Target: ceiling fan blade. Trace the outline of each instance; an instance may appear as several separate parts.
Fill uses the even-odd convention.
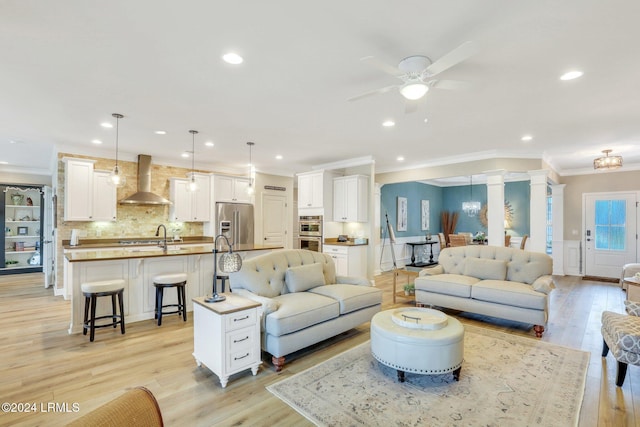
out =
[[[362,62],[374,67],[382,71],[387,74],[391,75],[395,77],[398,77],[404,74],[401,70],[393,66],[383,62],[372,56],[362,57],[361,60]]]
[[[432,76],[436,75],[472,56],[477,51],[475,44],[469,41],[467,41],[442,57],[426,68],[427,73]]]
[[[354,97],[348,99],[348,101],[355,101],[371,96],[385,93],[393,89],[398,87],[398,85],[391,85],[393,86],[389,86],[385,87],[372,91],[364,93]]]
[[[462,90],[467,89],[471,86],[470,83],[464,81],[450,80],[432,80],[428,82],[430,87],[438,89],[455,90]]]

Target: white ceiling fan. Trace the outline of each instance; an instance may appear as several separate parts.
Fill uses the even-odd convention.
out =
[[[433,63],[428,57],[420,55],[411,56],[404,59],[395,67],[382,62],[371,56],[362,58],[361,61],[377,68],[384,72],[402,80],[402,84],[388,86],[350,98],[349,101],[354,101],[378,94],[385,93],[397,87],[402,96],[409,101],[406,108],[406,112],[411,112],[417,110],[417,103],[412,101],[416,101],[422,98],[430,88],[447,89],[460,89],[468,87],[468,83],[459,81],[434,79],[433,77],[463,61],[475,53],[476,49],[472,42],[465,42]]]

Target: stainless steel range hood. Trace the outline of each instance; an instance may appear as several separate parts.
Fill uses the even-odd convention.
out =
[[[119,204],[157,205],[168,205],[172,203],[163,197],[162,197],[151,192],[151,156],[139,154],[138,157],[138,191],[125,199],[120,200]]]

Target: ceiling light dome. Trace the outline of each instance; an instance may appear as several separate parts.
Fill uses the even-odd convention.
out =
[[[412,100],[416,100],[422,98],[427,92],[429,88],[425,83],[419,82],[410,82],[405,84],[405,85],[401,87],[400,92],[406,99]]]

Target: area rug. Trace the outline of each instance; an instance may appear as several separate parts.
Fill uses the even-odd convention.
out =
[[[422,375],[407,373],[405,383],[398,383],[396,370],[382,365],[371,356],[370,342],[364,343],[309,369],[267,387],[271,392],[318,426],[577,426],[584,390],[590,353],[551,344],[534,339],[465,325],[464,360],[459,383],[450,375]]]

